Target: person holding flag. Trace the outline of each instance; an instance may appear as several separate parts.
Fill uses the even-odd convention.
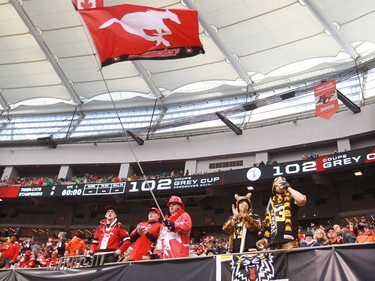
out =
[[[170,214],[164,217],[163,226],[161,229],[154,252],[154,254],[163,259],[174,258],[189,257],[189,250],[190,236],[192,225],[192,221],[190,216],[185,210],[185,206],[180,197],[176,196],[171,196],[167,204]]]
[[[265,248],[270,244],[270,249],[284,249],[299,248],[298,234],[297,215],[299,209],[306,204],[306,196],[291,187],[284,177],[276,177],[273,182],[272,191],[273,196],[270,199],[266,211],[265,219],[263,220],[262,225],[264,229],[264,236],[268,243],[263,240],[258,241],[256,244]]]

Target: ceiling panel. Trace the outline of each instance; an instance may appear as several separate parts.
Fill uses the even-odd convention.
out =
[[[71,101],[70,105],[61,104],[61,109],[73,112],[77,105],[81,105],[82,110],[113,109],[112,103],[89,100],[108,91],[125,93],[123,102],[115,101],[122,106],[130,108],[142,106],[142,100],[149,96],[160,96],[155,91],[164,94],[160,103],[174,105],[181,102],[192,103],[220,97],[230,97],[237,93],[243,94],[250,76],[259,75],[265,77],[248,86],[252,89],[259,89],[271,84],[284,85],[289,81],[300,79],[293,76],[319,70],[331,73],[353,66],[354,62],[348,55],[342,56],[343,47],[334,37],[326,35],[322,22],[313,14],[308,6],[303,6],[296,0],[261,1],[253,0],[206,0],[200,1],[184,0],[187,6],[198,10],[200,22],[199,29],[201,38],[206,54],[178,60],[123,62],[100,68],[95,49],[80,17],[70,0],[0,0],[0,109],[4,109],[10,116],[14,111],[18,114],[34,112],[50,112],[56,105],[36,106],[36,103],[29,102],[15,108],[15,105],[22,101],[49,97],[66,101]],[[373,48],[365,54],[373,54],[375,50],[375,34],[370,27],[375,25],[375,1],[355,0],[346,0],[318,1],[306,0],[305,3],[314,3],[328,22],[337,22],[340,26],[339,33],[349,45],[360,41],[374,43]],[[146,5],[163,8],[177,8],[186,9],[180,1],[172,0],[150,1],[104,0],[105,5],[131,4]],[[293,64],[301,64],[300,73],[287,73],[284,68]],[[221,86],[211,88],[203,83],[198,82],[220,81]],[[357,64],[372,58],[359,53]],[[317,59],[321,61],[311,64],[310,69],[302,66]],[[242,85],[230,84],[242,78]],[[148,99],[145,105],[153,104]],[[279,69],[285,70],[277,75]]]

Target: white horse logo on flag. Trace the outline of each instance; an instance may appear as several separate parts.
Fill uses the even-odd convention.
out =
[[[163,38],[163,36],[172,34],[171,30],[168,27],[164,22],[164,19],[168,19],[178,24],[182,24],[176,14],[168,10],[162,11],[149,10],[145,12],[140,12],[128,13],[124,15],[121,19],[113,18],[107,21],[100,26],[99,29],[103,29],[108,27],[115,23],[120,24],[125,31],[131,34],[133,34],[141,37],[148,41],[155,42],[158,47],[161,43],[165,46],[170,46],[170,42]],[[145,34],[145,30],[156,31],[151,35]]]

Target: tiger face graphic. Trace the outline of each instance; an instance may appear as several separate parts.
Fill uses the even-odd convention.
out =
[[[237,255],[233,255],[230,263],[232,271],[232,281],[267,281],[271,280],[274,276],[275,272],[273,264],[273,257],[272,253],[253,253],[255,254]]]

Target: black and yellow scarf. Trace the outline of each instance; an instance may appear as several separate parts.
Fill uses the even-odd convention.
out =
[[[275,204],[278,204],[283,203],[284,210],[285,224],[285,232],[291,232],[292,230],[292,225],[291,216],[292,218],[291,209],[291,193],[287,192],[283,195],[278,194],[273,196],[270,203],[271,203],[269,207],[267,208],[265,218],[263,222],[263,227],[266,229],[264,234],[266,238],[268,238],[276,236],[277,230],[277,226],[276,222],[274,209]],[[274,227],[275,229],[276,227],[275,232],[270,229]],[[272,231],[272,236],[271,234]]]

